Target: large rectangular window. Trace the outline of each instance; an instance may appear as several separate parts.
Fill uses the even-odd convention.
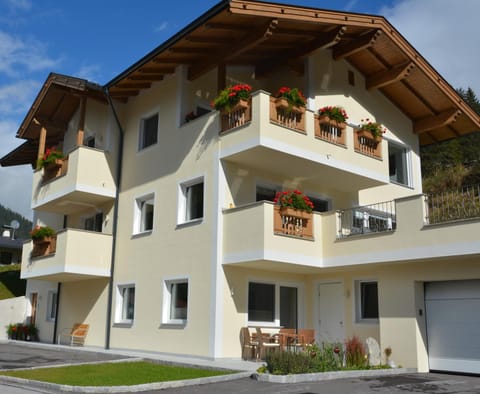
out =
[[[139,150],[145,149],[147,147],[157,143],[158,137],[158,122],[159,118],[157,113],[155,115],[142,119],[141,121],[139,137]]]
[[[164,306],[163,322],[169,324],[186,324],[188,317],[188,279],[178,279],[176,280],[169,280],[165,281]]]
[[[396,183],[408,186],[409,184],[408,157],[408,152],[406,148],[396,144],[389,142],[388,146],[389,152],[389,171],[390,181]]]
[[[356,289],[357,313],[357,322],[377,322],[379,317],[378,296],[378,283],[375,281],[357,281],[355,284]]]
[[[249,284],[248,299],[248,320],[251,322],[275,322],[275,285],[273,284],[250,282]]]
[[[256,201],[272,201],[276,198],[276,193],[281,190],[281,187],[279,186],[260,185],[256,185]]]
[[[116,320],[117,323],[129,323],[133,322],[134,318],[135,300],[135,285],[122,285],[118,287],[118,291],[117,295],[118,299],[117,303]]]
[[[201,219],[204,217],[204,182],[202,177],[188,182],[182,183],[180,186],[180,196],[179,207],[178,222],[183,223]]]

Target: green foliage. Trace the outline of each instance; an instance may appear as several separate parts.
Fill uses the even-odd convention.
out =
[[[292,191],[277,192],[273,202],[283,207],[288,207],[301,210],[304,210],[308,212],[312,212],[314,205],[309,198],[300,191],[296,189]]]
[[[14,265],[9,265],[0,267],[0,300],[12,298],[21,296],[25,295],[26,287],[26,280],[20,279],[20,272],[21,264],[16,264]]]
[[[250,85],[244,84],[236,84],[238,85],[231,86],[221,91],[218,95],[214,100],[212,106],[217,110],[223,110],[227,112],[231,112],[233,108],[241,100],[248,100],[250,97],[250,93],[252,89]]]
[[[368,357],[367,359],[365,348],[363,344],[357,336],[353,336],[345,341],[345,353],[346,367],[349,368],[353,367],[363,369],[368,365]]]
[[[362,122],[358,129],[358,130],[370,132],[371,136],[375,138],[382,136],[386,131],[386,130],[380,123],[371,121],[367,118],[366,120],[362,119],[361,122]]]
[[[35,325],[31,324],[15,323],[17,324],[9,324],[7,327],[7,335],[9,339],[22,340],[34,341],[38,341],[38,329]]]
[[[56,233],[51,227],[47,226],[36,226],[31,232],[31,238],[34,240],[40,240],[46,237],[49,237],[55,235]]]
[[[289,104],[289,106],[304,107],[306,106],[306,100],[304,96],[301,91],[297,88],[281,87],[277,93],[275,97],[280,98],[285,98]]]
[[[35,370],[8,371],[4,371],[0,373],[2,375],[66,385],[85,386],[109,386],[134,385],[158,382],[189,379],[230,374],[232,371],[226,371],[212,370],[163,365],[149,362],[138,361],[138,362],[109,363],[90,365],[81,365],[52,368],[44,368]]]
[[[17,220],[20,224],[19,229],[15,231],[15,237],[21,239],[28,239],[30,236],[29,232],[32,227],[32,222],[24,217],[8,208],[5,207],[0,204],[0,225],[9,225],[12,220]]]
[[[46,150],[43,156],[43,157],[38,160],[37,166],[42,168],[46,165],[52,163],[53,163],[58,159],[63,159],[64,157],[63,153],[53,147],[46,149]]]
[[[346,112],[342,107],[334,106],[326,106],[319,109],[319,116],[327,116],[332,120],[342,123],[347,122],[345,121],[349,118]]]

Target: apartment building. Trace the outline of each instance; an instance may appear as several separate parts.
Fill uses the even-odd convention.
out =
[[[480,371],[480,337],[477,328],[480,299],[479,224],[474,218],[436,223],[431,199],[422,194],[419,146],[454,138],[480,129],[480,118],[384,17],[242,0],[230,0],[218,4],[104,86],[70,76],[50,74],[16,134],[27,141],[1,159],[2,166],[31,164],[34,171],[32,199],[36,225],[54,227],[56,238],[39,252],[30,240],[23,245],[22,277],[28,280],[28,293],[42,342],[55,342],[58,331],[79,322],[90,324],[86,345],[110,348],[131,349],[214,358],[239,358],[242,351],[238,334],[243,326],[315,328],[317,341],[341,341],[353,335],[376,338],[382,348],[392,347],[392,359],[404,367],[472,372]],[[298,189],[314,201],[314,213],[301,219],[283,216],[273,201],[276,192]],[[226,115],[212,109],[211,102],[222,88],[239,83],[253,87],[248,106]],[[298,87],[307,98],[306,111],[292,117],[276,108],[274,96],[281,86]],[[317,112],[323,106],[341,106],[349,117],[344,129],[323,124]],[[365,118],[381,123],[386,130],[379,142],[368,141],[355,132]],[[52,146],[65,153],[52,170],[37,168],[37,161]]]

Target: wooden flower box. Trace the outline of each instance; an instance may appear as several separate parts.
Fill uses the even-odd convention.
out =
[[[313,213],[288,207],[281,207],[277,205],[274,208],[274,234],[281,235],[287,235],[307,239],[313,239]]]
[[[235,106],[228,111],[227,109],[221,109],[221,131],[224,132],[237,127],[242,126],[251,120],[251,105],[250,101],[244,100],[241,99]]]
[[[382,136],[373,136],[369,131],[363,130],[355,130],[354,147],[355,151],[370,156],[381,159],[382,157]]]
[[[294,130],[301,133],[306,134],[305,127],[305,108],[296,106],[290,106],[285,98],[282,97],[278,98],[270,97],[270,120],[271,122]]]
[[[317,120],[315,123],[315,136],[320,139],[336,144],[344,146],[346,145],[346,123],[337,121],[332,119],[327,115],[323,115],[321,116],[317,116]]]
[[[36,257],[45,256],[56,252],[56,235],[53,236],[45,237],[40,239],[36,239],[32,240],[33,244],[32,252],[31,253],[31,257]]]

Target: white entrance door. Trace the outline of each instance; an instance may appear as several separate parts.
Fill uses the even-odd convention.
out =
[[[320,283],[318,286],[318,309],[317,337],[317,341],[320,345],[323,342],[344,342],[344,292],[343,283],[339,282],[330,282],[328,283]]]

